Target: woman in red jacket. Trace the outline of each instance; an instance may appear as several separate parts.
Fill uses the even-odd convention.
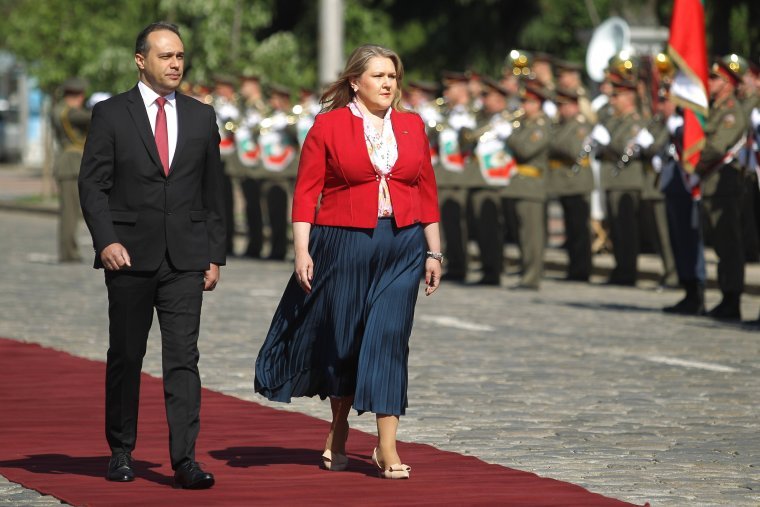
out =
[[[352,406],[359,412],[376,413],[379,441],[371,456],[382,478],[409,478],[410,468],[401,462],[396,449],[396,430],[407,405],[408,345],[420,279],[424,273],[427,296],[440,285],[441,263],[437,194],[423,122],[417,114],[404,112],[400,105],[403,66],[397,54],[381,46],[361,46],[352,53],[341,76],[322,96],[323,113],[318,115],[303,145],[295,189],[292,214],[295,255],[295,271],[286,289],[256,362],[255,390],[272,400],[289,402],[293,396],[330,397],[333,418],[323,454],[323,466],[330,470],[344,470],[348,463],[345,447],[349,429],[347,418]]]

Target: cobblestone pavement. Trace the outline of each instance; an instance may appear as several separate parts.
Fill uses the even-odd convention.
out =
[[[409,411],[402,421],[398,438],[476,456],[483,460],[571,482],[613,498],[654,505],[718,505],[747,506],[760,504],[760,417],[757,382],[760,366],[760,329],[750,324],[724,324],[701,318],[663,316],[659,308],[678,299],[678,291],[657,292],[650,287],[618,288],[547,280],[540,293],[446,285],[433,298],[421,296],[411,344]],[[50,217],[0,211],[0,259],[5,267],[0,274],[0,335],[53,347],[87,358],[106,359],[106,294],[101,275],[86,265],[57,265],[48,263],[55,251],[55,220]],[[201,342],[201,370],[205,387],[265,404],[327,418],[330,408],[318,400],[297,400],[290,405],[270,404],[252,392],[253,362],[290,271],[290,264],[234,259],[223,270],[219,289],[205,297]],[[52,505],[60,502],[0,480],[0,504]],[[159,335],[153,331],[145,363],[145,371],[160,376]],[[742,309],[747,318],[756,316],[760,305],[758,296],[745,296]],[[374,421],[370,414],[349,419],[354,427],[374,432]],[[80,241],[83,253],[90,251],[88,233],[82,227]],[[708,304],[716,304],[720,294],[708,290]]]

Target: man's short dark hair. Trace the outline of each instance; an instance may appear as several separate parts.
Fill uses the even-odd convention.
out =
[[[181,38],[178,26],[172,23],[161,21],[153,22],[142,30],[136,38],[135,53],[145,55],[149,48],[147,41],[148,35],[154,31],[165,30],[171,31]]]

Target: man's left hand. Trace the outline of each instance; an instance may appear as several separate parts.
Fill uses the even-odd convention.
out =
[[[218,265],[211,263],[209,269],[204,272],[204,291],[210,291],[214,290],[219,280],[220,274],[220,270]]]

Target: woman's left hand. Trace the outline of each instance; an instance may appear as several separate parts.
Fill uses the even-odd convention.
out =
[[[436,291],[439,286],[441,278],[441,262],[432,258],[427,258],[425,264],[425,282],[427,286],[425,290],[426,297],[427,296],[431,295]]]

